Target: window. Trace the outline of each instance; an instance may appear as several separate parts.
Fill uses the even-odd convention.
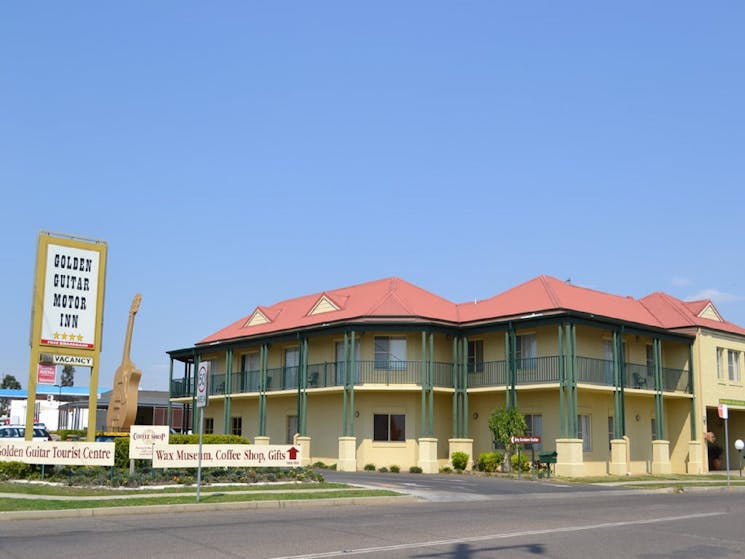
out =
[[[375,337],[374,341],[375,349],[375,369],[405,369],[406,365],[406,338],[379,337]]]
[[[345,381],[345,361],[344,342],[336,342],[336,385],[343,385]],[[354,371],[353,383],[359,383],[360,379],[360,367],[359,365],[361,352],[359,340],[355,342],[354,349],[354,355],[352,359],[353,363],[352,367],[352,371]],[[349,344],[350,350],[351,352],[351,344]]]
[[[729,381],[734,382],[739,382],[740,378],[739,361],[740,352],[728,350],[728,373]]]
[[[657,440],[656,419],[657,418],[651,418],[651,437],[652,441]]]
[[[251,372],[260,370],[259,359],[259,355],[258,351],[253,353],[245,354],[241,356],[241,371]]]
[[[401,414],[374,414],[374,441],[405,441],[405,415]]]
[[[478,372],[483,372],[483,340],[468,341],[468,346],[467,365],[469,373]]]
[[[718,347],[716,351],[717,351],[717,377],[720,381],[724,379],[724,349]]]
[[[214,418],[209,417],[204,419],[204,434],[213,434],[214,432]]]
[[[287,415],[287,421],[286,444],[293,444],[294,435],[298,432],[298,419],[297,415]]]
[[[529,414],[524,416],[527,426],[526,436],[536,436],[542,438],[543,434],[542,421],[542,415],[538,414]],[[543,448],[542,443],[532,444],[533,449],[540,452]]]
[[[586,415],[578,415],[578,428],[579,426],[578,438],[581,438],[583,441],[583,452],[589,452],[592,450],[591,441],[591,431],[590,416]]]
[[[297,388],[297,380],[299,360],[299,350],[296,346],[295,348],[290,348],[285,350],[284,363],[284,371],[283,388]]]
[[[525,335],[518,335],[516,338],[516,355],[517,367],[521,369],[536,369],[537,347],[536,338],[535,334],[527,334]]]
[[[242,436],[242,417],[231,417],[231,434],[235,435]]]
[[[652,345],[646,345],[646,373],[648,377],[654,377],[655,363],[653,347]]]
[[[611,442],[614,439],[615,435],[614,423],[614,419],[611,415],[608,418],[608,446],[610,451],[612,447]]]

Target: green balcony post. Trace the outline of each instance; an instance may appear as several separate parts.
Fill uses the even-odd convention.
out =
[[[354,422],[355,410],[355,377],[353,367],[357,367],[354,359],[356,342],[356,333],[353,329],[351,332],[350,347],[350,353],[349,360],[352,365],[349,369],[348,373],[350,398],[349,421],[350,425],[349,436],[355,436]]]
[[[229,346],[226,351],[226,366],[224,394],[224,433],[228,433],[230,428],[231,406],[231,386],[233,351]]]
[[[454,335],[453,338],[453,428],[453,436],[455,436],[458,431],[458,371],[460,359],[459,357],[460,351],[459,337]]]
[[[173,396],[173,367],[174,361],[173,357],[170,357],[169,362],[169,395],[167,411],[167,423],[169,427],[172,427],[173,413],[172,401],[171,400]],[[182,423],[183,425],[183,418]]]
[[[566,396],[565,359],[565,352],[563,336],[564,330],[564,325],[560,323],[558,327],[559,361],[559,404],[560,426],[560,438],[567,438],[567,429],[566,406],[565,402]]]
[[[664,407],[663,392],[664,386],[662,376],[661,342],[660,338],[654,338],[653,343],[655,378],[655,396],[656,418],[655,426],[656,428],[656,436],[658,440],[664,440],[665,437],[664,426],[665,419],[664,414]]]
[[[195,413],[196,407],[196,400],[197,386],[196,386],[198,377],[197,370],[198,372],[201,356],[195,352],[194,354],[193,367],[191,394],[192,398],[191,412],[192,432],[197,434],[198,428],[197,413]]]

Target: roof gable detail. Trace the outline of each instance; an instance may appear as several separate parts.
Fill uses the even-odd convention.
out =
[[[325,294],[318,299],[310,311],[307,316],[311,316],[324,313],[338,311],[342,308],[339,306]]]
[[[262,325],[271,322],[271,321],[258,307],[250,316],[246,322],[244,323],[244,327],[248,327]]]
[[[722,317],[719,314],[716,309],[710,301],[701,311],[697,313],[697,316],[701,318],[705,318],[718,321],[723,321]]]

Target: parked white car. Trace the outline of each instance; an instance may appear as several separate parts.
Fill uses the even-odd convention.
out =
[[[25,425],[4,425],[0,427],[0,438],[16,438],[25,439]],[[34,425],[33,432],[32,441],[49,441],[53,439],[45,427]]]

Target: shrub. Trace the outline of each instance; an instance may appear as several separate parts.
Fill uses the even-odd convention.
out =
[[[423,473],[423,471],[421,467],[417,466],[412,466],[409,468],[409,472],[412,473]]]
[[[497,472],[501,466],[504,458],[503,453],[496,451],[480,453],[477,463],[478,470],[485,472]]]
[[[400,471],[400,467],[397,465],[391,465],[390,468],[390,472],[395,473],[399,473]]]
[[[454,471],[448,466],[443,466],[443,467],[439,469],[440,473],[451,473]]]
[[[364,468],[365,471],[375,471],[376,469],[375,465],[370,463],[365,465]]]
[[[519,472],[526,472],[530,471],[531,465],[529,458],[526,454],[519,454]],[[513,470],[516,470],[518,467],[518,454],[511,455],[511,465]]]
[[[379,472],[384,473],[388,472],[388,468],[384,466],[383,466],[378,469]]]
[[[0,462],[0,479],[25,479],[32,473],[33,469],[29,464],[13,461],[8,462]]]
[[[451,461],[455,470],[465,470],[468,464],[469,456],[467,453],[460,451],[452,452]]]

